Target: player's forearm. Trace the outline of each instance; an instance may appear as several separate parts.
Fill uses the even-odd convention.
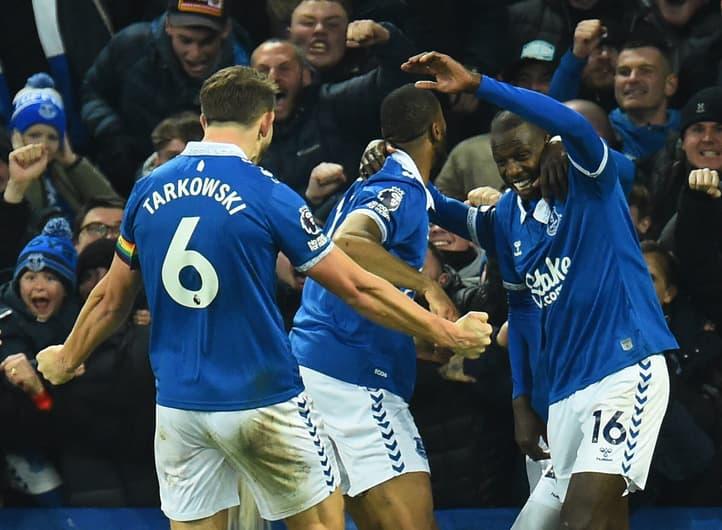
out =
[[[560,135],[563,140],[571,158],[586,168],[597,167],[603,159],[605,153],[603,145],[590,123],[580,114],[548,96],[537,92],[517,87],[483,76],[482,80],[476,93],[478,97],[519,115],[526,120],[536,125],[552,135]]]
[[[430,313],[417,304],[386,281],[364,271],[363,277],[356,281],[357,295],[345,300],[357,311],[367,318],[379,324],[439,345],[443,347],[456,348],[461,347],[453,323]]]
[[[333,239],[335,243],[350,257],[364,269],[384,279],[397,287],[409,289],[418,292],[424,292],[429,286],[430,279],[397,257],[390,253],[379,243],[359,234],[345,233]]]
[[[558,101],[567,101],[578,97],[580,89],[581,79],[582,72],[586,63],[586,59],[578,59],[569,49],[562,57],[560,62],[551,79],[548,95]]]
[[[69,356],[64,360],[69,369],[73,369],[83,363],[95,348],[110,337],[129,316],[136,293],[123,292],[120,296],[113,296],[108,292],[106,283],[103,278],[90,294],[83,307],[70,334],[66,340],[64,349]]]

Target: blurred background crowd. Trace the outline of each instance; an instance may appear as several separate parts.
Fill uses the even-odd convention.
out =
[[[715,0],[284,0],[35,0],[7,3],[0,24],[0,250],[0,506],[158,506],[158,493],[153,464],[154,382],[147,355],[151,317],[141,296],[129,321],[90,358],[81,377],[55,389],[35,371],[34,357],[43,347],[64,341],[86,296],[110,267],[125,201],[136,180],[183,151],[187,142],[201,139],[198,96],[202,81],[219,69],[234,64],[249,65],[269,75],[278,85],[275,134],[261,164],[305,198],[321,222],[358,173],[366,143],[379,136],[379,107],[386,94],[415,79],[399,69],[401,62],[419,51],[436,50],[450,55],[476,71],[562,100],[587,117],[605,140],[634,162],[634,179],[627,198],[656,291],[681,350],[667,354],[673,389],[646,492],[633,496],[632,505],[722,505],[722,199],[688,189],[688,174],[695,169],[722,170],[722,3]],[[514,440],[509,364],[505,349],[494,345],[478,360],[460,362],[445,352],[418,345],[418,381],[411,407],[429,454],[436,508],[515,506],[522,504],[528,493],[523,458]],[[442,285],[463,311],[485,310],[496,328],[506,320],[506,301],[496,265],[471,243],[432,225],[424,272]],[[442,100],[449,129],[449,155],[434,180],[444,193],[462,199],[477,186],[504,187],[489,149],[488,127],[496,109],[467,93]],[[304,280],[280,254],[277,265],[279,305],[288,325],[297,309]],[[42,144],[42,160],[28,167],[13,160],[12,151],[31,144]],[[591,48],[581,35],[597,19],[605,27],[602,42]]]

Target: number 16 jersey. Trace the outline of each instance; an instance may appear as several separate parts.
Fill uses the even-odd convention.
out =
[[[286,401],[304,389],[275,301],[277,252],[281,249],[301,272],[310,269],[330,251],[332,244],[315,223],[309,209],[300,197],[266,171],[250,162],[237,146],[207,142],[190,142],[182,153],[136,184],[127,203],[116,252],[131,268],[141,268],[152,319],[150,358],[156,381],[157,401],[160,405],[187,410],[219,411],[252,409]]]

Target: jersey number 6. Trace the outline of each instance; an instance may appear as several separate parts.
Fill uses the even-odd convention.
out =
[[[171,241],[162,265],[161,276],[164,287],[171,298],[180,305],[194,309],[202,309],[210,305],[217,295],[219,287],[219,280],[215,269],[208,259],[197,251],[186,248],[201,217],[186,217],[181,220]],[[180,271],[186,267],[193,267],[201,278],[201,284],[198,290],[187,289],[180,283]]]

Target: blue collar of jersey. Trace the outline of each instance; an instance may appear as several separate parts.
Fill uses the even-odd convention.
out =
[[[532,217],[539,222],[543,224],[548,224],[549,218],[551,214],[551,210],[550,206],[544,198],[538,200],[534,206]],[[520,223],[523,224],[527,217],[528,213],[523,204],[521,199],[517,194],[517,203],[520,213]]]
[[[236,156],[248,161],[247,157],[243,150],[235,144],[201,141],[192,141],[187,143],[185,149],[182,151],[181,156]]]
[[[435,204],[432,195],[426,186],[414,161],[408,154],[401,150],[396,150],[390,157],[402,167],[402,175],[413,178],[419,182],[425,191],[426,197],[426,210],[435,209]]]

